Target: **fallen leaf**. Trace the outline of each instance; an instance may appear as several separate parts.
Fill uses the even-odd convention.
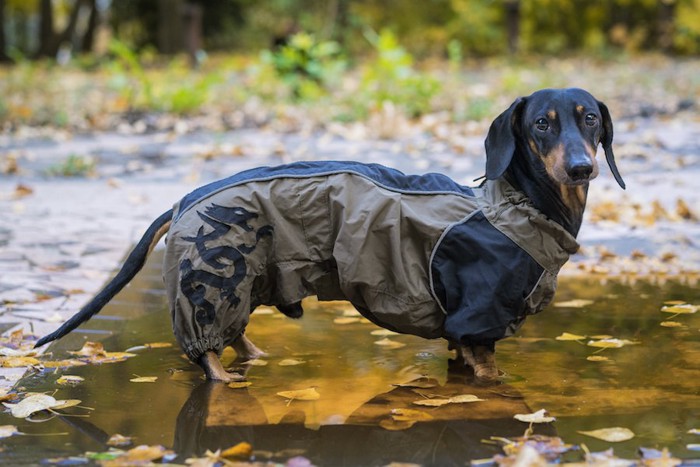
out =
[[[152,376],[142,377],[138,376],[129,380],[131,381],[129,382],[140,383],[154,383],[159,378],[156,376]]]
[[[151,446],[145,445],[140,445],[128,451],[123,455],[118,457],[119,463],[120,464],[128,462],[147,462],[157,460],[162,458],[167,454],[173,453],[160,445],[155,445]]]
[[[399,383],[393,384],[393,386],[400,387],[408,388],[427,389],[436,387],[438,385],[436,380],[432,379],[421,379],[405,383]]]
[[[556,337],[555,339],[561,341],[579,341],[586,338],[586,336],[584,336],[573,334],[567,332],[563,332],[561,335]]]
[[[53,397],[45,394],[35,393],[31,393],[19,402],[14,404],[4,402],[3,405],[9,408],[13,417],[20,418],[26,418],[34,413],[49,409],[57,405],[57,400]]]
[[[252,359],[245,362],[245,364],[251,365],[254,366],[264,366],[268,365],[268,361],[261,359],[259,359],[255,358],[257,359]]]
[[[700,429],[693,428],[693,429],[688,430],[687,434],[693,434],[700,435]]]
[[[554,305],[556,307],[579,308],[583,308],[592,305],[595,301],[584,299],[574,299],[560,302],[555,302]]]
[[[172,347],[172,343],[164,342],[155,342],[153,343],[147,343],[146,342],[145,347],[153,349],[160,348],[168,348]]]
[[[389,349],[395,349],[400,348],[405,346],[406,344],[395,341],[392,340],[388,338],[385,338],[378,341],[375,341],[374,344]]]
[[[437,407],[442,406],[447,404],[464,403],[469,403],[473,402],[484,401],[484,399],[481,399],[474,395],[470,394],[465,394],[444,398],[438,398],[418,400],[411,403],[417,405],[424,406]]]
[[[687,444],[686,447],[689,450],[696,451],[700,451],[700,444]]]
[[[9,437],[18,434],[22,434],[22,433],[18,431],[16,426],[12,425],[2,425],[4,426],[0,426],[0,439]]]
[[[514,415],[514,418],[519,421],[529,423],[548,423],[552,422],[556,420],[556,417],[548,416],[545,409],[540,409],[539,411],[529,414],[518,414]]]
[[[426,421],[432,420],[435,418],[433,416],[425,412],[419,410],[409,409],[400,409],[391,409],[391,415],[392,419],[396,421],[407,421],[411,422]]]
[[[241,442],[221,452],[221,457],[230,458],[239,458],[246,459],[251,457],[253,453],[253,449],[252,445],[246,442]]]
[[[238,382],[232,382],[227,384],[228,387],[234,389],[239,389],[248,387],[252,385],[252,383],[247,381],[242,381]]]
[[[33,349],[15,349],[7,347],[2,347],[0,350],[0,356],[9,357],[23,357],[35,355],[37,352]]]
[[[113,434],[106,443],[107,445],[115,447],[124,447],[133,444],[133,437],[124,436],[120,434]]]
[[[51,409],[63,409],[77,406],[83,401],[76,399],[69,399],[67,400],[57,400],[55,405],[52,406]]]
[[[664,321],[660,323],[660,326],[674,328],[684,327],[686,326],[682,323],[674,321]]]
[[[83,382],[84,378],[80,376],[72,375],[64,375],[57,379],[56,383],[63,386],[75,386]]]
[[[7,368],[16,368],[29,366],[33,365],[37,365],[41,363],[39,360],[33,357],[26,357],[8,357],[0,358],[0,366]]]
[[[448,399],[452,403],[468,403],[481,401],[485,401],[486,400],[480,398],[475,395],[469,394],[462,394],[464,395],[453,396]]]
[[[47,361],[41,361],[42,365],[46,368],[64,368],[76,366],[84,366],[88,364],[87,362],[81,360],[73,359],[67,359],[69,360]]]
[[[421,400],[413,401],[412,404],[422,406],[435,407],[439,407],[445,405],[450,404],[450,399],[423,399]]]
[[[578,431],[578,433],[608,442],[620,442],[632,439],[636,435],[630,430],[623,427],[612,427],[610,428],[606,428],[589,431]]]
[[[667,313],[671,313],[676,315],[681,314],[692,314],[697,312],[700,308],[700,306],[684,303],[685,304],[673,305],[666,305],[661,308],[661,311]]]
[[[358,317],[338,317],[332,321],[336,324],[343,325],[348,324],[359,323],[362,319]]]
[[[592,355],[585,358],[589,361],[596,362],[610,361],[611,360],[607,357],[603,356]]]
[[[17,199],[32,195],[35,191],[30,187],[26,185],[22,184],[18,184],[15,188],[15,190],[13,194],[13,199]]]
[[[369,334],[376,336],[384,337],[391,336],[399,335],[399,333],[386,329],[376,329],[378,330],[374,330]]]
[[[315,387],[305,389],[288,391],[282,391],[277,393],[277,395],[290,400],[295,400],[308,401],[319,400],[320,396]]]
[[[625,343],[622,339],[609,338],[611,339],[591,340],[586,344],[589,346],[603,349],[612,348],[619,348],[624,347]]]
[[[306,363],[305,361],[296,359],[283,359],[277,364],[280,366],[294,366]]]

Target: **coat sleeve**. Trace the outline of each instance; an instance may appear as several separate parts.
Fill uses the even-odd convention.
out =
[[[491,224],[482,213],[478,211],[462,222],[450,227],[434,250],[431,266],[433,292],[446,314],[443,337],[452,341],[467,344],[490,345],[495,341],[507,336],[509,330],[529,313],[527,299],[536,286],[544,270],[529,254]]]

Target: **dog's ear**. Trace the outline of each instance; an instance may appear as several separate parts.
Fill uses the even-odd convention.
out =
[[[492,123],[485,141],[486,159],[486,178],[489,180],[494,180],[502,176],[508,167],[513,157],[516,147],[516,133],[519,129],[520,117],[527,99],[522,97],[515,100],[510,107],[495,119]]]
[[[611,117],[608,108],[604,103],[597,101],[603,120],[603,133],[600,141],[603,147],[608,165],[615,179],[621,188],[625,189],[626,186],[617,168],[612,148],[613,132],[613,126]]]

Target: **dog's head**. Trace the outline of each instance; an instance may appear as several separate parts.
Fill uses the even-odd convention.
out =
[[[572,88],[568,89],[544,89],[526,97],[519,98],[491,124],[485,144],[487,157],[486,179],[497,179],[505,173],[516,152],[540,162],[548,176],[556,183],[564,185],[581,185],[587,183],[598,175],[596,152],[598,144],[602,144],[609,167],[618,184],[624,189],[625,185],[617,169],[612,149],[613,127],[608,108],[585,90]]]

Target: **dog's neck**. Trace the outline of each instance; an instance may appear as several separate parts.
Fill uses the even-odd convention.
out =
[[[580,229],[587,198],[588,184],[574,186],[564,185],[555,182],[547,175],[544,164],[533,165],[527,162],[525,157],[520,157],[516,154],[505,174],[506,180],[517,189],[523,192],[530,200],[535,207],[546,216],[559,224],[573,236],[576,237]]]

